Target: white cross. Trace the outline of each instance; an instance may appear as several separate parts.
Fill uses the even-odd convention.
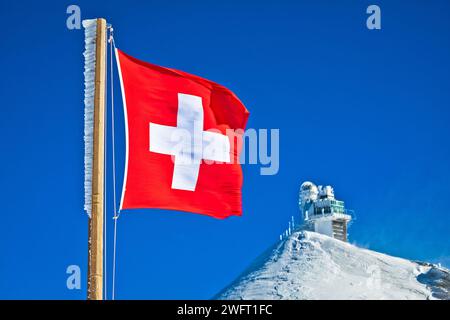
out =
[[[174,127],[150,123],[149,128],[150,139],[149,148],[151,152],[170,155],[174,156],[174,170],[172,180],[172,189],[194,191],[197,183],[201,160],[204,159],[219,162],[230,162],[230,143],[227,136],[219,133],[208,131],[203,131],[203,109],[201,97],[187,94],[178,93],[177,127]]]

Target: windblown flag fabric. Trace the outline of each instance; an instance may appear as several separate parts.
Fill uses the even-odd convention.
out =
[[[126,155],[124,179],[120,209],[145,208],[160,208],[197,213],[219,218],[242,214],[242,197],[241,193],[243,177],[239,159],[242,143],[242,136],[249,114],[246,108],[233,92],[222,86],[206,79],[180,71],[158,66],[138,60],[116,49],[116,59],[120,76],[126,127]]]

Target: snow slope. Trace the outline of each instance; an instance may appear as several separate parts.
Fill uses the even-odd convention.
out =
[[[386,255],[369,250],[359,248],[353,245],[313,232],[297,231],[270,249],[253,263],[247,271],[214,298],[219,299],[450,299],[450,271],[435,265],[411,261]]]

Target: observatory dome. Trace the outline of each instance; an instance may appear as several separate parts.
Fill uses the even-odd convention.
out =
[[[317,186],[313,183],[309,181],[304,181],[300,187],[300,200],[302,204],[304,204],[309,201],[313,201],[317,200],[318,195],[319,191]]]

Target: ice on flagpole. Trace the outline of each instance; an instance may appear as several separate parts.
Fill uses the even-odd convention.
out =
[[[92,180],[93,158],[93,145],[94,123],[94,107],[95,85],[96,48],[96,39],[97,19],[90,19],[88,20],[83,20],[82,24],[85,29],[85,50],[83,54],[85,62],[84,67],[84,83],[85,87],[84,92],[84,142],[85,146],[84,165],[84,209],[89,216],[91,216],[92,200]]]

